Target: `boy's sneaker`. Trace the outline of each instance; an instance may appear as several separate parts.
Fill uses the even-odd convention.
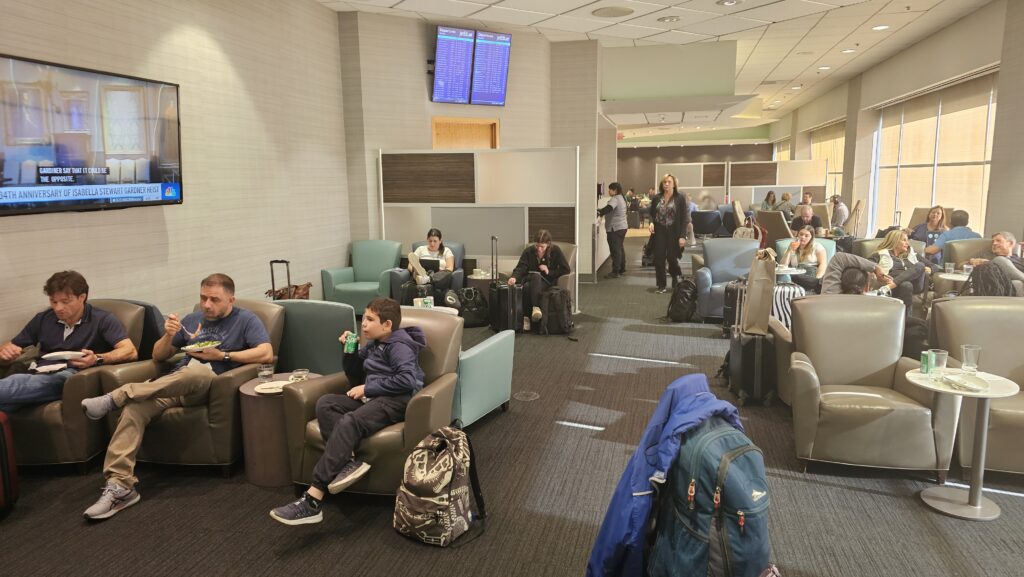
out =
[[[90,507],[82,514],[87,519],[97,520],[109,518],[122,510],[139,502],[141,498],[140,494],[134,489],[125,488],[113,482],[107,482],[106,486],[102,489],[101,497]]]
[[[284,506],[274,509],[270,512],[270,516],[275,520],[281,523],[292,526],[304,524],[312,524],[321,522],[323,520],[322,507],[314,507],[304,495],[296,501]]]
[[[335,494],[339,493],[353,484],[361,478],[370,470],[371,466],[357,459],[353,459],[346,464],[332,482],[328,485],[328,489],[331,494]]]
[[[99,420],[117,408],[111,394],[107,394],[100,396],[81,400],[81,405],[88,418],[92,420]]]
[[[410,252],[408,256],[409,263],[413,268],[418,282],[420,277],[429,277],[426,271],[422,266],[419,261],[419,256],[414,252]],[[426,284],[424,283],[418,283],[421,284]]]
[[[542,312],[540,308],[535,305],[532,309],[531,320],[535,322],[541,321],[542,316]]]

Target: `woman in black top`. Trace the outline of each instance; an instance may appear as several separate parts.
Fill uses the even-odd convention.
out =
[[[566,258],[559,247],[553,243],[550,233],[545,229],[539,229],[536,235],[535,243],[526,248],[522,254],[508,281],[508,285],[522,284],[524,288],[524,310],[531,310],[531,319],[535,322],[541,320],[542,312],[539,306],[541,293],[548,288],[557,284],[558,278],[571,272]]]
[[[678,284],[681,271],[678,261],[685,247],[687,226],[690,222],[689,209],[684,195],[678,192],[677,181],[673,175],[667,174],[661,179],[660,192],[653,200],[650,207],[652,222],[649,228],[654,237],[654,262],[656,270],[657,293],[667,293],[666,261],[671,275],[673,288]]]

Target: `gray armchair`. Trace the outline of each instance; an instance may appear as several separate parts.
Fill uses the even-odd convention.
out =
[[[81,408],[81,400],[101,394],[100,367],[93,367],[78,372],[70,377],[65,383],[61,400],[21,408],[10,415],[13,429],[18,463],[25,465],[48,464],[77,464],[84,470],[90,460],[105,449],[108,436],[105,424],[87,419]],[[112,299],[89,299],[88,304],[111,313],[124,325],[129,339],[138,349],[142,333],[144,312],[143,307],[124,301]]]
[[[722,238],[705,240],[703,244],[704,266],[696,271],[695,277],[697,289],[697,312],[703,319],[723,317],[723,313],[725,286],[728,282],[739,279],[749,274],[750,268],[759,246],[759,241],[751,239]]]
[[[321,269],[324,300],[348,304],[354,308],[357,314],[361,315],[368,303],[376,297],[390,295],[390,270],[399,266],[401,245],[398,241],[384,240],[362,240],[352,242],[351,255],[351,266],[339,268]]]
[[[454,258],[454,270],[451,277],[451,289],[458,290],[464,287],[464,277],[463,262],[465,254],[465,250],[464,245],[460,242],[446,241],[442,243],[452,251]],[[398,268],[394,268],[389,271],[390,293],[391,298],[401,301],[401,286],[412,279],[412,274],[406,269]],[[426,244],[426,241],[417,241],[410,246],[413,253],[417,248]]]
[[[905,311],[902,303],[896,299],[858,295],[830,295],[811,296],[793,301],[793,351],[789,371],[796,451],[798,459],[887,468],[933,470],[942,482],[949,468],[960,408],[960,397],[934,393],[908,382],[905,373],[920,366],[918,360],[902,357]],[[836,337],[843,335],[841,352]]]
[[[983,346],[978,369],[1005,377],[1024,386],[1024,361],[1018,345],[1024,337],[1024,299],[1009,297],[960,297],[933,301],[930,320],[930,340],[936,347],[948,350],[951,358],[960,359],[961,344],[973,344]],[[1021,449],[1020,439],[1024,434],[1024,391],[1014,396],[990,400],[986,469],[1024,474],[1024,453]],[[977,403],[974,399],[964,399],[961,415],[961,422],[957,437],[959,460],[962,467],[971,467]]]
[[[418,326],[425,332],[427,346],[420,352],[419,361],[424,373],[425,387],[411,399],[406,408],[405,421],[388,426],[362,440],[356,450],[357,457],[373,466],[368,473],[347,491],[374,494],[394,494],[399,487],[406,458],[421,440],[435,430],[451,423],[453,400],[458,377],[456,373],[463,331],[463,318],[426,309],[402,307],[402,326]],[[351,387],[344,372],[284,386],[284,396],[286,431],[293,481],[298,484],[310,484],[314,466],[323,453],[325,442],[321,435],[315,413],[317,399],[328,393],[342,393]]]

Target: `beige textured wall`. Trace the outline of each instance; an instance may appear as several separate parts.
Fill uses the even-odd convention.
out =
[[[609,184],[618,180],[617,175],[617,130],[614,124],[604,116],[598,114],[597,159],[597,182],[603,183],[605,196],[596,206],[603,206],[609,197],[608,188]],[[602,220],[595,248],[595,261],[598,269],[610,256],[610,249],[607,243],[603,220]],[[584,214],[580,212],[580,221],[588,222],[593,217],[593,213]],[[625,185],[622,192],[625,193]]]
[[[380,228],[377,183],[377,150],[428,149],[432,147],[431,118],[435,116],[499,118],[501,148],[551,147],[549,124],[551,120],[550,87],[550,43],[539,34],[513,34],[506,105],[502,107],[473,105],[439,104],[431,102],[432,76],[427,74],[427,60],[433,60],[436,25],[413,19],[367,13],[340,12],[343,75],[345,80],[345,119],[348,138],[353,238],[379,238]],[[360,72],[358,89],[349,80],[355,70]]]
[[[184,312],[197,300],[199,279],[216,270],[234,276],[240,297],[256,297],[269,287],[268,259],[291,258],[293,281],[315,281],[314,295],[320,294],[318,269],[326,265],[340,265],[350,243],[338,30],[335,13],[313,1],[289,2],[286,10],[276,0],[151,2],[146,0],[98,0],[90,2],[0,0],[0,52],[14,55],[181,84],[180,103],[184,205],[105,211],[0,217],[0,339],[10,338],[32,314],[47,305],[40,287],[52,271],[75,268],[88,277],[93,297],[126,297],[154,302],[165,312]]]
[[[580,146],[578,224],[579,249],[578,274],[589,275],[593,272],[592,256],[593,242],[591,227],[595,220],[596,203],[598,118],[599,90],[599,46],[596,40],[559,42],[551,44],[551,116],[550,129],[552,146]]]
[[[1024,37],[1021,33],[1024,28],[1024,2],[1014,1],[1007,3],[1002,61],[998,79],[998,103],[992,156],[991,179],[986,216],[986,236],[1001,231],[1008,231],[1018,235],[1018,239],[1024,239],[1024,195],[1021,190],[1024,183],[1024,164],[1020,160],[1024,145]]]

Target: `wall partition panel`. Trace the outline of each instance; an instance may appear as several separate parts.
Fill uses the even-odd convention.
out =
[[[680,190],[690,195],[691,199],[699,204],[701,198],[706,195],[711,197],[720,205],[736,200],[746,208],[760,209],[760,204],[769,191],[775,190],[777,200],[781,201],[781,192],[791,192],[794,204],[799,203],[802,192],[811,191],[815,202],[825,202],[828,163],[824,160],[804,160],[800,161],[758,161],[746,162],[657,164],[656,169],[658,175],[667,173],[693,175],[695,166],[701,178],[699,183],[691,178],[684,182],[680,179]]]
[[[389,154],[381,156],[383,198],[385,203],[417,202],[438,203],[459,203],[474,202],[474,155],[470,153],[439,153],[430,155],[414,154]]]

